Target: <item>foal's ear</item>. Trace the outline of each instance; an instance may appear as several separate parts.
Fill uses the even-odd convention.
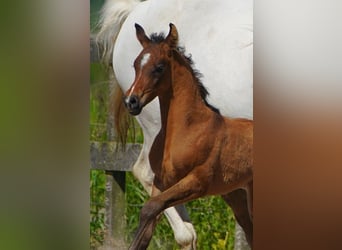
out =
[[[150,40],[146,35],[144,30],[139,24],[135,23],[136,33],[137,39],[138,39],[140,43],[143,47],[144,49],[147,46],[150,41]]]
[[[169,33],[166,38],[165,40],[169,45],[171,48],[175,48],[177,46],[178,42],[178,32],[175,25],[171,23],[169,25],[170,29]]]

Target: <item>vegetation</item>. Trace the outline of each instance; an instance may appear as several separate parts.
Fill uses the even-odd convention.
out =
[[[104,171],[92,170],[90,173],[90,195],[91,199],[90,208],[90,243],[91,249],[95,249],[103,244],[104,236],[104,214],[105,180],[105,176]]]

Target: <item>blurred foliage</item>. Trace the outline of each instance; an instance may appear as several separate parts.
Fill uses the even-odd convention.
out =
[[[107,141],[107,120],[109,101],[109,90],[108,75],[106,70],[104,66],[98,63],[92,63],[90,67],[91,67],[90,82],[91,83],[90,90],[90,141]]]
[[[90,243],[91,249],[97,249],[102,243],[104,239],[104,216],[105,208],[104,204],[105,200],[105,182],[106,180],[104,171],[98,170],[91,170],[90,175],[90,201],[91,199],[90,208]]]
[[[90,25],[91,31],[95,31],[96,29],[96,23],[98,22],[99,12],[105,0],[90,0]]]

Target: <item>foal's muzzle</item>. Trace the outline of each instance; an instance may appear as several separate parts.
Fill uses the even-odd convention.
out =
[[[137,95],[131,95],[129,96],[124,97],[124,103],[126,107],[131,115],[139,115],[142,109],[142,104],[141,106],[140,101]]]

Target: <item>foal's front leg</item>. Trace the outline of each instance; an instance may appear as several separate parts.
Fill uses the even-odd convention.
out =
[[[165,210],[164,213],[172,228],[176,242],[180,245],[180,249],[185,250],[196,250],[196,244],[197,236],[193,226],[191,223],[185,207],[184,205],[179,205],[177,208],[171,207]],[[133,167],[133,172],[135,176],[144,187],[148,194],[152,196],[153,183],[153,179],[154,175],[151,168],[148,160],[148,156],[150,149],[150,145],[148,141],[144,141],[144,144],[137,161],[136,162]]]
[[[130,245],[130,250],[139,250],[146,249],[148,245],[147,240],[152,237],[152,231],[155,225],[157,217],[161,212],[167,208],[201,197],[206,189],[206,180],[201,180],[194,174],[190,174],[168,189],[161,193],[149,199],[142,209],[140,215],[140,221],[136,236],[131,246]]]
[[[145,216],[144,211],[145,206],[146,206],[149,201],[143,206],[143,207],[141,211],[140,212],[140,220],[138,230],[137,230],[135,238],[129,249],[137,249],[142,250],[147,248],[152,237],[154,229],[159,218],[161,214],[159,213],[152,217],[153,216]],[[152,188],[151,197],[155,196],[161,193],[161,191],[154,185],[152,185]]]
[[[142,209],[141,213],[140,214],[140,220],[138,229],[135,237],[129,249],[130,250],[143,250],[147,249],[152,237],[154,229],[159,218],[160,214],[160,213],[155,212],[158,210],[151,211],[151,216],[146,216],[147,214],[142,210],[147,209],[147,207],[151,208],[149,207],[151,206],[144,207],[148,204],[146,202],[146,204]]]

